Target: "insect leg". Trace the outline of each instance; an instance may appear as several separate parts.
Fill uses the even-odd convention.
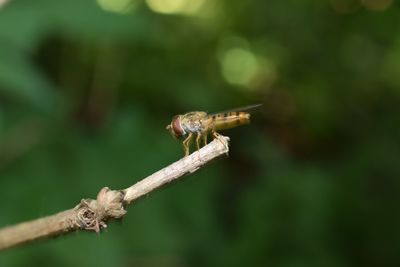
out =
[[[200,144],[201,132],[197,132],[196,141],[198,151],[200,148]]]
[[[212,131],[212,133],[213,137],[223,144],[224,146],[224,147],[228,148],[228,146],[226,142],[227,141],[222,140],[221,135],[215,131]]]
[[[206,133],[203,135],[203,139],[204,145],[207,145],[207,139],[208,133]]]
[[[183,145],[185,154],[186,157],[187,155],[188,157],[189,153],[190,142],[192,138],[192,133],[189,133],[188,137],[183,141]]]
[[[212,134],[214,137],[215,138],[219,140],[220,140],[220,134],[219,134],[215,131],[213,131]]]
[[[200,143],[201,133],[199,132],[197,132],[196,140],[197,150],[201,149],[200,148]]]

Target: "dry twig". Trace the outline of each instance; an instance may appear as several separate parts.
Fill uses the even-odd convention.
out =
[[[229,150],[228,145],[229,138],[221,136],[220,138],[213,141],[199,150],[184,158],[164,168],[131,186],[131,187],[121,190],[111,190],[106,187],[100,190],[96,200],[90,199],[84,199],[74,208],[49,216],[7,227],[0,229],[0,250],[8,249],[12,247],[30,242],[58,236],[71,232],[81,230],[89,230],[97,232],[106,227],[108,219],[121,219],[126,213],[125,207],[131,203],[154,190],[179,178],[186,174],[194,172],[207,163],[220,156],[227,154]]]

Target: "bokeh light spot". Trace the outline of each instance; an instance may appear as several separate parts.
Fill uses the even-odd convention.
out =
[[[383,11],[390,7],[393,2],[393,0],[361,0],[361,4],[367,9],[377,11]]]
[[[132,10],[134,6],[134,1],[132,0],[97,0],[98,5],[104,10],[107,11],[118,13],[126,13]]]
[[[0,8],[8,2],[8,0],[0,0]]]
[[[225,52],[222,58],[222,73],[224,77],[229,83],[243,85],[249,85],[256,76],[259,70],[259,63],[255,55],[251,51],[241,48],[232,48]]]
[[[153,12],[165,14],[181,14],[192,15],[198,12],[202,7],[205,1],[206,0],[146,0],[146,3],[148,6]]]

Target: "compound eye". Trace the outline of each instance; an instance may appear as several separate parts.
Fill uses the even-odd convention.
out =
[[[181,128],[180,116],[178,115],[173,118],[171,123],[172,129],[172,133],[177,137],[181,137],[184,133],[184,131],[182,127]]]

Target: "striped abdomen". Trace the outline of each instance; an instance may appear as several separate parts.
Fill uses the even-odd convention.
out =
[[[250,123],[250,114],[246,112],[227,112],[225,113],[220,113],[212,115],[211,114],[211,118],[213,121],[215,130],[222,130],[231,128]]]

